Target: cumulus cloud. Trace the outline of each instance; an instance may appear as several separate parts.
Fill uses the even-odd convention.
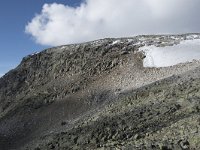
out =
[[[77,7],[71,7],[66,5],[54,3],[52,4],[44,4],[41,13],[36,15],[25,27],[25,31],[33,37],[38,44],[54,46],[58,45],[82,42],[107,37],[119,37],[132,36],[140,34],[152,34],[173,33],[200,32],[200,21],[199,17],[200,11],[200,0],[85,0]]]

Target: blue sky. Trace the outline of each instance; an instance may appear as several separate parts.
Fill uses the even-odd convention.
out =
[[[19,64],[22,58],[27,55],[33,53],[37,51],[40,51],[49,46],[43,46],[35,43],[33,39],[28,35],[25,32],[25,25],[34,17],[36,13],[40,13],[41,10],[44,3],[52,3],[54,2],[72,6],[76,6],[79,5],[81,0],[56,0],[58,1],[52,0],[1,0],[0,3],[0,75],[5,73],[12,68]]]

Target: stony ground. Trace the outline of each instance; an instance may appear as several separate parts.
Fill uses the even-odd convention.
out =
[[[156,149],[169,150],[176,149],[174,150],[193,149],[200,149],[200,80],[200,68],[196,68],[192,73],[190,72],[183,74],[185,75],[173,76],[168,78],[151,84],[138,89],[124,92],[119,94],[118,99],[99,110],[95,114],[87,116],[83,120],[79,121],[71,128],[63,132],[47,136],[40,139],[40,140],[34,147],[39,150],[52,149],[128,149]]]
[[[200,38],[200,34],[187,34],[183,35],[136,36],[132,38],[114,39],[105,39],[81,44],[62,46],[49,49],[37,54],[28,56],[24,58],[19,66],[5,75],[0,81],[0,149],[4,150],[9,149],[82,149],[161,149],[165,150],[172,149],[200,149],[200,133],[199,129],[200,125],[199,110],[200,110],[199,99],[200,74],[199,61],[195,61],[188,63],[165,68],[144,68],[142,62],[145,56],[143,53],[138,51],[140,47],[146,45],[167,46],[177,44],[181,41],[189,39]]]

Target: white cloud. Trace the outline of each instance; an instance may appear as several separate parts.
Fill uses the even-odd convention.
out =
[[[200,22],[199,18],[200,10],[200,0],[85,0],[80,6],[75,8],[61,4],[54,3],[52,4],[44,4],[41,13],[36,15],[26,26],[26,33],[30,34],[35,39],[37,43],[44,45],[56,46],[57,45],[81,42],[108,37],[118,37],[131,36],[141,34],[149,34],[172,33],[195,32],[200,32]]]

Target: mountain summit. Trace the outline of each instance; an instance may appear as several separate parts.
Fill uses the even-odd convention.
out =
[[[22,61],[17,67],[6,74],[0,80],[0,149],[5,150],[16,149],[23,150],[42,150],[53,149],[57,150],[72,149],[104,149],[108,150],[115,149],[149,149],[175,150],[182,149],[200,149],[200,60],[200,34],[185,34],[181,35],[144,35],[127,38],[108,38],[80,44],[65,45],[48,49],[38,53],[27,56]]]

